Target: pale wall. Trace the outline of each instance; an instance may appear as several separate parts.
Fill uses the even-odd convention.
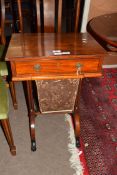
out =
[[[98,16],[104,14],[113,12],[117,12],[117,0],[91,0],[90,3],[90,7],[89,12],[88,21],[92,18],[96,16]]]

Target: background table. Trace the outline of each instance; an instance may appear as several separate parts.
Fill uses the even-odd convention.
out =
[[[105,43],[110,45],[114,47],[117,47],[117,13],[113,13],[111,14],[107,14],[93,18],[89,23],[88,28],[91,34],[95,35],[95,37],[99,38],[102,42],[106,42]]]
[[[87,29],[90,34],[107,50],[108,54],[105,58],[103,62],[103,67],[117,67],[117,13],[113,13],[111,14],[107,14],[96,17],[91,20],[88,24]]]

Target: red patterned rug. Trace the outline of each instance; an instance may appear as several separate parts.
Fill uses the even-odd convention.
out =
[[[103,72],[103,77],[101,78],[87,78],[83,80],[83,83],[81,97],[80,109],[81,123],[81,137],[83,141],[85,154],[86,159],[90,175],[117,175],[117,69],[104,69]]]

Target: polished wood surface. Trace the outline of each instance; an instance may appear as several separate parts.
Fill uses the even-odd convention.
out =
[[[111,14],[107,14],[93,18],[89,23],[89,27],[90,33],[94,34],[96,36],[101,40],[107,44],[108,44],[113,47],[116,47],[117,49],[117,13],[113,13]]]
[[[11,39],[7,53],[6,58],[6,60],[11,61],[13,61],[15,58],[15,61],[19,61],[19,59],[23,61],[25,56],[25,59],[31,59],[33,56],[33,61],[39,58],[40,57],[55,57],[55,55],[53,51],[61,50],[63,52],[69,51],[71,53],[66,54],[64,53],[56,56],[58,59],[62,57],[67,57],[66,59],[72,55],[77,56],[96,55],[102,55],[104,54],[104,50],[90,35],[86,33],[82,34],[66,33],[46,33],[38,34],[40,33],[24,34],[18,34],[14,33],[11,38]]]
[[[83,34],[71,33],[46,33],[42,34],[37,33],[35,34],[13,34],[9,45],[6,57],[6,61],[9,61],[11,65],[12,75],[12,79],[15,81],[27,81],[27,89],[29,108],[30,133],[31,137],[31,147],[32,151],[36,151],[35,128],[35,116],[37,113],[34,109],[34,102],[32,90],[32,85],[30,80],[35,80],[64,79],[75,78],[79,79],[78,95],[77,96],[73,114],[75,128],[76,142],[76,146],[80,146],[79,138],[80,130],[80,122],[79,118],[78,107],[79,95],[81,86],[82,78],[87,77],[98,77],[102,75],[102,60],[105,54],[104,49],[87,33]]]
[[[17,81],[22,80],[43,79],[62,78],[69,78],[86,77],[101,76],[101,62],[103,57],[104,51],[102,47],[88,34],[82,34],[66,33],[58,34],[53,33],[49,34],[48,32],[43,34],[13,34],[11,40],[7,53],[6,58],[7,61],[10,61],[12,69],[13,80]],[[77,68],[80,64],[81,68]],[[81,69],[79,74],[78,71],[79,69]]]

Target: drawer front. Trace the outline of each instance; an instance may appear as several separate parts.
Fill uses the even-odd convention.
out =
[[[48,60],[34,61],[20,62],[16,62],[15,64],[16,74],[19,75],[24,75],[24,74],[36,76],[43,76],[60,75],[75,75],[75,76],[80,74],[91,73],[99,72],[100,70],[100,60],[95,58],[91,59],[81,59],[57,60]]]

